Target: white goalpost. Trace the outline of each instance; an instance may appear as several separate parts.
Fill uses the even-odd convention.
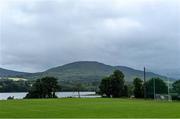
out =
[[[155,94],[155,100],[159,100],[164,101],[162,100],[167,101],[172,101],[171,95],[165,94]]]
[[[156,94],[155,89],[155,80],[154,83],[154,98],[155,100],[159,100],[172,101],[172,97],[171,97],[169,89],[170,89],[170,84],[169,86],[170,82],[169,84],[169,78],[167,82],[168,90],[168,94]]]

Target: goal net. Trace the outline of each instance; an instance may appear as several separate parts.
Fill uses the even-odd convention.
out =
[[[172,99],[171,95],[165,94],[156,94],[155,97],[156,100],[161,100],[164,101],[162,100],[167,101],[172,101]]]

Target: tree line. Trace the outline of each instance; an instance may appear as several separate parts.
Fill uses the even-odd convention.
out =
[[[31,87],[27,94],[24,98],[26,99],[31,98],[57,98],[56,94],[54,93],[61,90],[61,87],[58,82],[58,79],[53,77],[43,77],[45,78],[37,79],[36,81]],[[80,99],[80,90],[81,92],[84,88],[82,84],[78,83],[77,83],[75,84],[74,85],[73,90],[78,92],[78,96]]]
[[[141,79],[140,78],[136,78],[134,79],[132,84],[127,84],[124,79],[125,75],[119,70],[115,70],[111,75],[102,79],[101,82],[99,86],[99,94],[103,97],[113,98],[128,97],[134,96],[136,98],[154,98],[154,92],[157,94],[168,94],[168,87],[165,82],[161,79],[157,77],[158,78],[153,78],[145,82]],[[57,79],[53,77],[43,77],[45,78],[37,79],[36,81],[32,86],[28,92],[28,93],[25,98],[57,98],[57,96],[55,94],[56,91],[60,91],[61,90],[61,86],[58,83],[58,79]],[[173,82],[173,87],[171,90],[171,94],[173,98],[174,99],[180,99],[180,97],[178,97],[180,94],[180,80]],[[83,88],[82,84],[78,83],[76,83],[74,87],[75,90],[73,90],[78,92],[82,90]]]
[[[145,82],[141,79],[139,78],[135,78],[133,81],[133,85],[128,85],[126,84],[124,79],[124,75],[121,71],[117,70],[115,71],[114,71],[112,75],[109,76],[102,79],[99,87],[100,91],[98,92],[104,97],[113,97],[111,98],[128,97],[133,96],[136,98],[154,98],[154,93],[159,94],[168,94],[168,87],[165,82],[161,79],[157,77],[158,78],[152,78],[149,80]],[[179,94],[180,96],[180,80],[173,82],[173,88],[169,91],[171,91],[171,95],[173,99],[180,99]]]
[[[21,80],[17,81],[10,80],[6,79],[1,79],[0,82],[0,92],[27,92],[29,88],[29,82]]]
[[[168,87],[164,81],[162,79],[158,78],[153,78],[145,82],[141,79],[137,77],[137,78],[134,79],[132,83],[126,83],[124,79],[125,75],[119,70],[115,70],[112,75],[103,78],[100,83],[98,93],[103,97],[114,98],[125,97],[129,97],[133,96],[136,98],[154,98],[154,91],[158,94],[168,94]],[[54,92],[61,91],[61,87],[59,84],[58,79],[57,79],[53,77],[46,77],[38,79],[28,88],[28,89],[25,87],[30,85],[25,82],[21,82],[21,86],[23,86],[24,90],[28,90],[28,93],[25,98],[57,98],[57,97]],[[176,81],[172,84],[173,89],[170,89],[171,95],[173,99],[180,99],[179,94],[180,96],[180,80]],[[0,82],[0,84],[7,88],[3,88],[0,86],[0,91],[5,89],[8,90],[13,90],[16,86],[12,83],[14,82],[7,80],[3,80],[6,82]],[[76,83],[75,85],[74,83],[73,91],[77,91],[78,92],[83,90],[84,86],[80,83]],[[19,90],[23,90],[21,87]],[[11,86],[15,87],[11,88]]]

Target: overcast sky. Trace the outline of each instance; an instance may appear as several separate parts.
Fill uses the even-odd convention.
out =
[[[138,69],[142,69],[145,65],[150,71],[152,71],[164,74],[173,73],[175,74],[180,73],[180,0],[0,0],[0,63],[0,67],[22,71],[34,72],[38,71],[42,71],[52,67],[57,66],[76,61],[96,61],[111,65],[123,65]]]

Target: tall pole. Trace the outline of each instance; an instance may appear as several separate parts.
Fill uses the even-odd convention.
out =
[[[144,66],[144,98],[146,98],[146,70]]]
[[[155,93],[156,95],[155,89],[156,91],[155,84],[155,77],[153,81],[154,93],[154,100],[155,98]]]
[[[169,94],[169,78],[168,80],[168,96]]]
[[[170,98],[170,86],[169,77],[168,80],[168,101],[172,100]]]

